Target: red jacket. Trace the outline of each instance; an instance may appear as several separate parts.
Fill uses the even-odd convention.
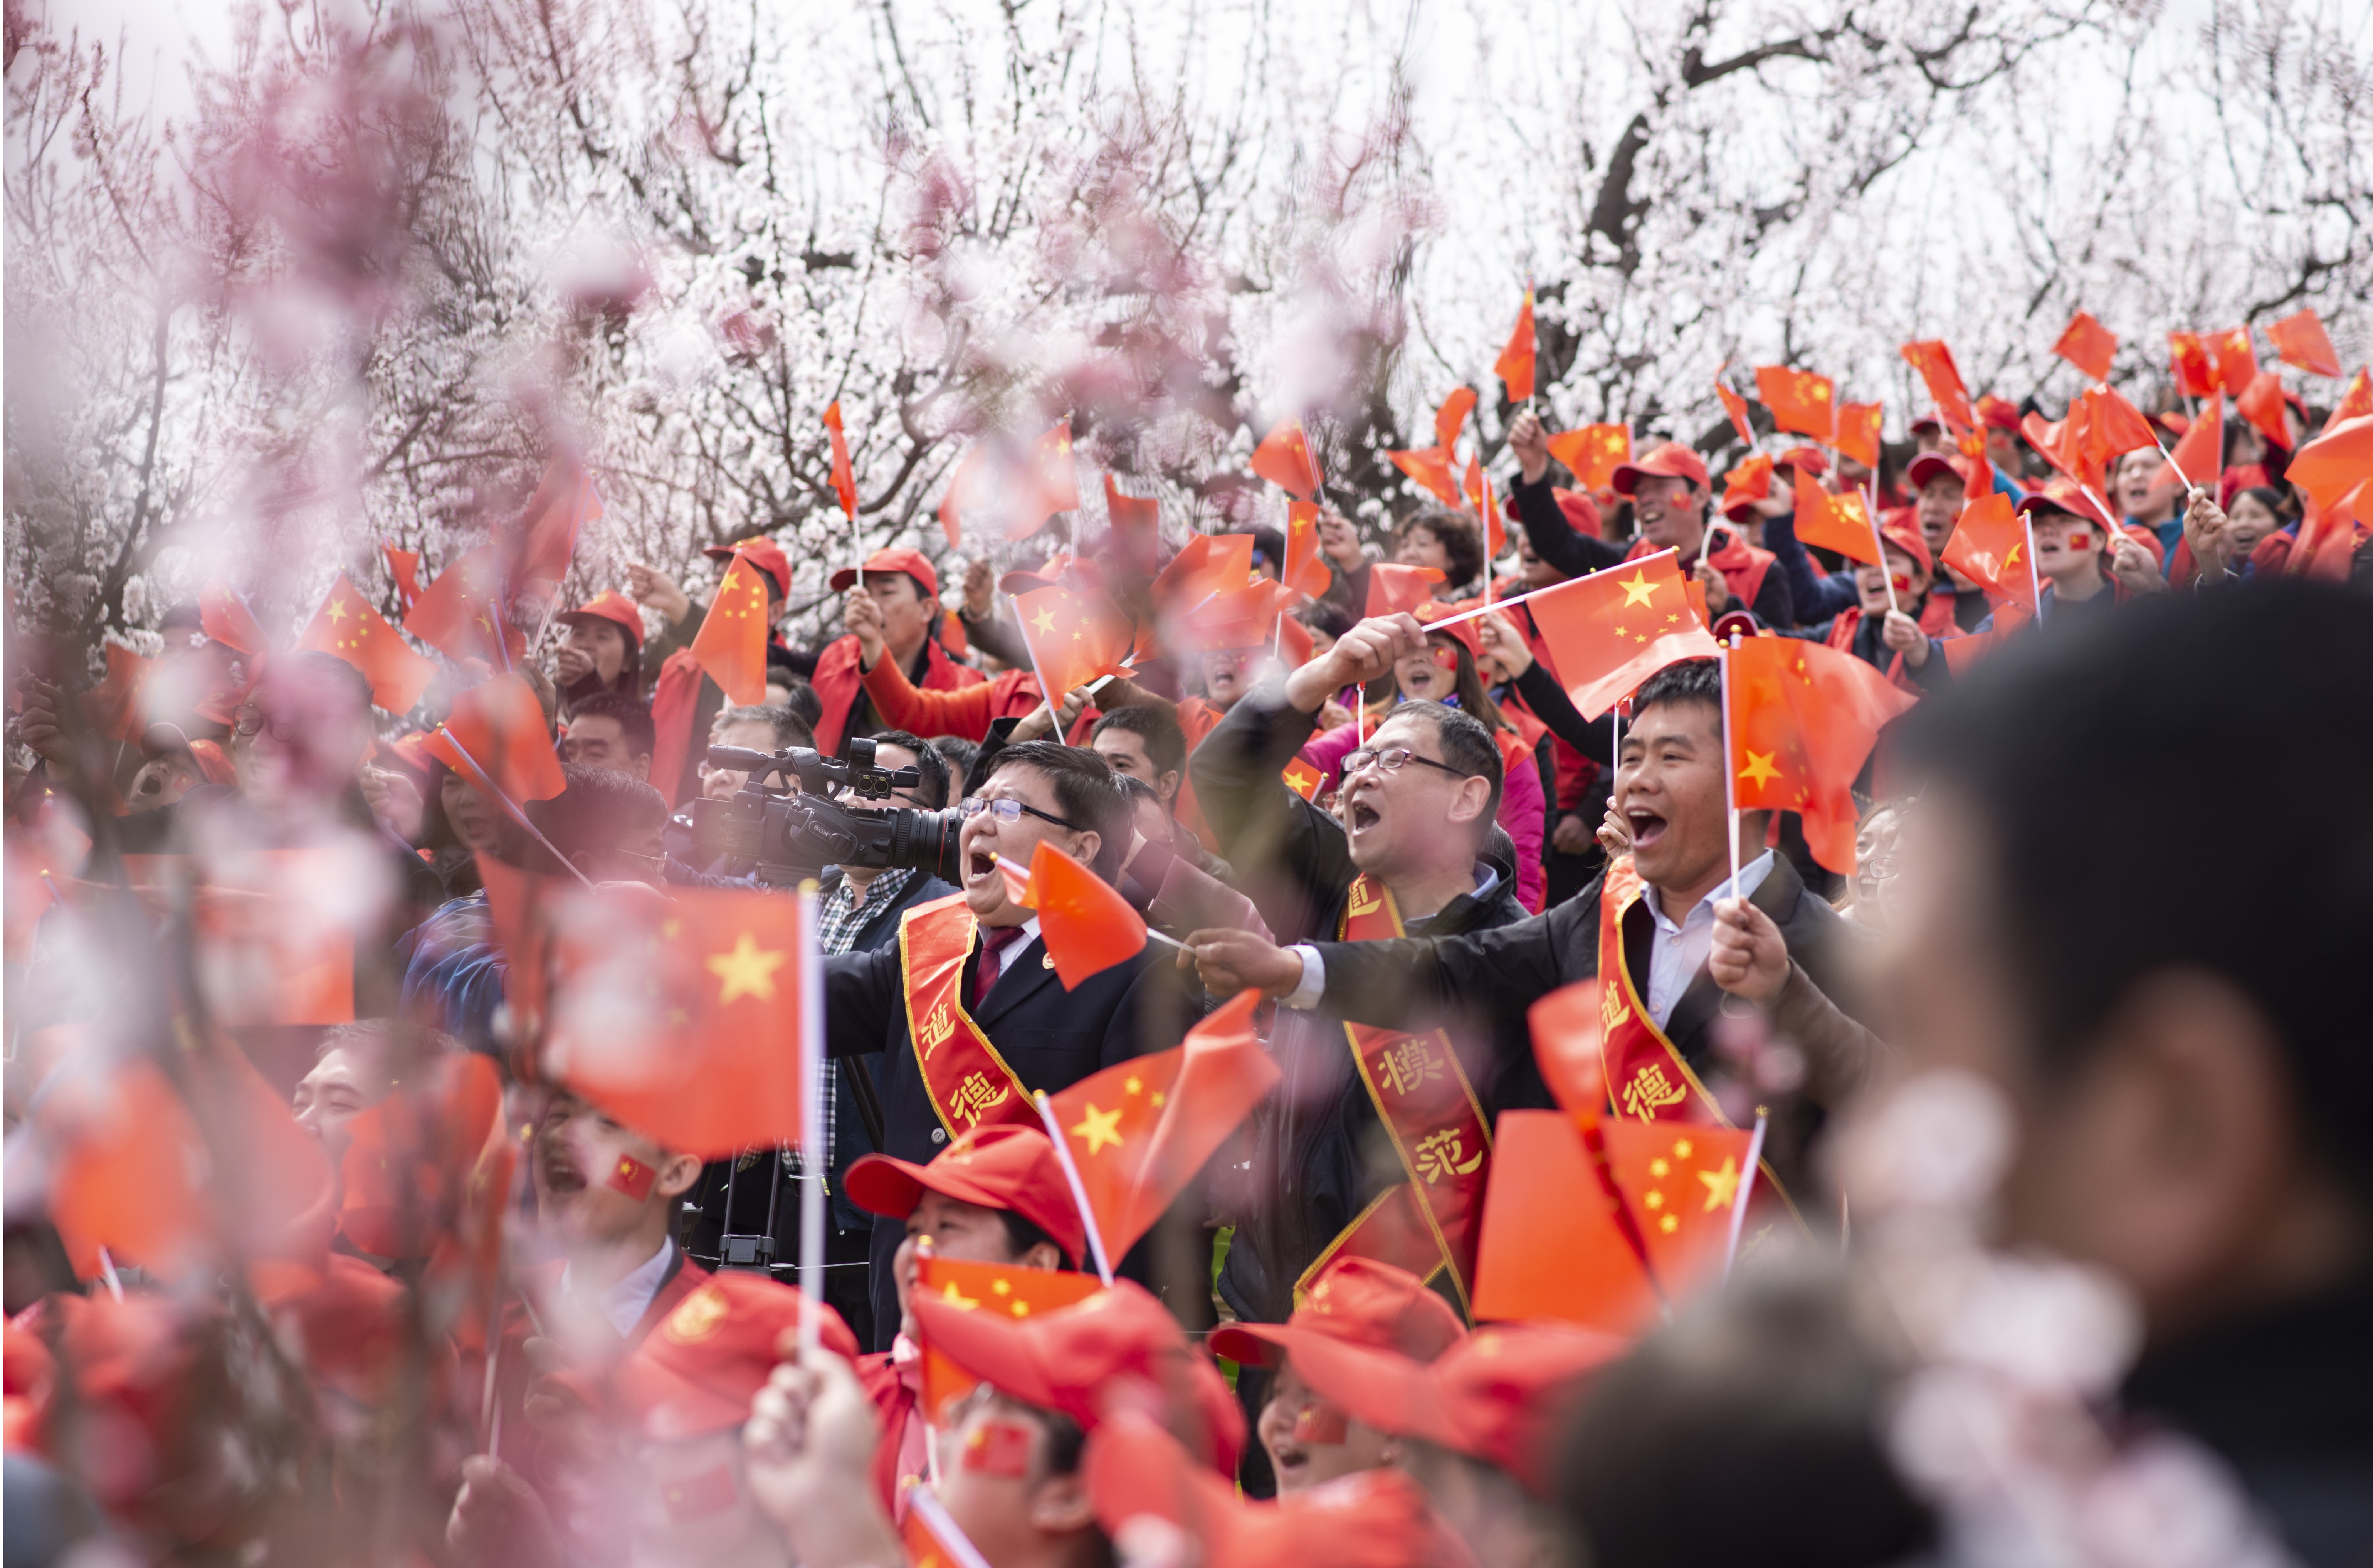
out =
[[[851,714],[862,696],[859,641],[854,634],[847,634],[832,642],[818,655],[812,682],[822,702],[823,715],[816,728],[816,750],[828,756],[837,753]],[[926,668],[921,685],[927,690],[946,692],[988,682],[983,673],[953,661],[935,638],[925,641]]]

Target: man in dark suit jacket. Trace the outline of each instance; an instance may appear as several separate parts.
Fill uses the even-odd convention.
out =
[[[1178,1044],[1186,1023],[1184,987],[1175,966],[1148,951],[1065,990],[1038,934],[1036,914],[1008,899],[999,859],[1025,867],[1042,837],[1110,878],[1128,848],[1130,832],[1128,802],[1096,754],[1047,742],[1028,742],[1001,750],[973,790],[980,808],[965,819],[958,846],[962,895],[909,908],[902,918],[903,936],[875,951],[826,957],[826,1047],[834,1057],[880,1053],[875,1074],[883,1113],[886,1155],[926,1164],[954,1136],[981,1121],[1026,1114],[1018,1124],[1037,1126],[1036,1115],[1006,1083],[986,1082],[983,1089],[1012,1095],[979,1108],[932,1096],[908,1020],[909,962],[921,921],[968,915],[974,927],[960,979],[962,1005],[1025,1091],[1055,1093],[1109,1065]],[[898,1321],[889,1269],[902,1235],[895,1227],[876,1226],[870,1253],[878,1325]]]
[[[1797,1173],[1820,1106],[1864,1074],[1876,1048],[1870,1036],[1831,1000],[1843,978],[1851,928],[1804,884],[1785,858],[1762,848],[1766,813],[1744,813],[1740,839],[1754,854],[1739,870],[1747,899],[1736,901],[1730,885],[1719,675],[1711,659],[1667,665],[1635,693],[1614,797],[1645,892],[1624,915],[1625,964],[1646,1009],[1701,1080],[1717,1068],[1713,1037],[1725,991],[1761,1004],[1807,1055],[1805,1094],[1775,1106],[1768,1155],[1784,1182]],[[1455,936],[1281,948],[1236,932],[1198,932],[1194,940],[1204,984],[1222,995],[1230,986],[1253,985],[1343,1019],[1383,1025],[1436,1012],[1462,1014],[1490,1033],[1500,1060],[1531,1059],[1527,1009],[1553,989],[1596,976],[1601,878],[1575,899],[1513,925]]]

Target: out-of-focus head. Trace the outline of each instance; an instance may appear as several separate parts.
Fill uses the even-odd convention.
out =
[[[550,1098],[533,1136],[531,1166],[539,1222],[547,1238],[566,1247],[633,1246],[646,1242],[653,1252],[665,1234],[675,1201],[697,1180],[703,1163],[693,1155],[666,1152],[653,1140],[614,1120],[591,1102],[564,1089]]]
[[[1257,649],[1214,649],[1198,655],[1205,696],[1213,705],[1224,709],[1232,707],[1249,688],[1257,657]]]
[[[1481,576],[1485,551],[1474,522],[1465,515],[1441,508],[1429,508],[1407,519],[1396,532],[1394,559],[1398,564],[1440,569],[1450,586],[1469,583]]]
[[[273,659],[234,718],[234,758],[242,788],[251,802],[263,809],[321,807],[337,800],[353,785],[373,736],[371,686],[352,665],[322,652],[298,652]]]
[[[297,1085],[291,1104],[298,1125],[321,1144],[334,1171],[350,1141],[345,1126],[357,1114],[386,1098],[399,1084],[426,1046],[418,1032],[392,1021],[376,1020],[334,1027],[320,1046],[313,1066]],[[451,1046],[440,1036],[427,1038]]]
[[[1906,777],[1921,783],[1921,806],[1905,825],[1881,987],[1890,1043],[1906,1071],[1962,1070],[1993,1083],[2013,1109],[2018,1129],[1998,1210],[2005,1240],[2104,1267],[2136,1293],[2153,1335],[2174,1335],[2327,1286],[2373,1248],[2373,1055],[2362,1049],[2357,957],[2373,912],[2373,604],[2341,588],[2287,579],[2224,593],[2160,596],[2011,649],[1907,721]],[[2275,782],[2281,808],[2255,814],[2247,851],[2209,857],[2167,849],[2232,806],[2228,774],[2192,765],[2210,746]],[[2095,802],[2116,802],[2117,830],[2103,832]]]
[[[656,740],[655,728],[649,707],[634,697],[604,690],[575,703],[559,747],[565,763],[626,773],[637,778],[648,778]]]
[[[567,786],[558,797],[525,802],[524,812],[552,847],[593,882],[640,882],[661,886],[662,835],[668,813],[665,799],[651,786],[630,774],[568,764],[562,768]],[[565,874],[563,868],[550,864],[550,854],[507,820],[502,825],[507,858],[549,874]]]

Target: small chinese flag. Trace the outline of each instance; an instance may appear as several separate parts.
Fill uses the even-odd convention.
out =
[[[1917,340],[1901,345],[1901,356],[1922,377],[1936,412],[1949,430],[1958,434],[1974,431],[1977,423],[1967,390],[1947,345],[1941,340]]]
[[[29,1117],[50,1158],[49,1215],[78,1278],[96,1279],[102,1274],[101,1247],[118,1266],[136,1263],[165,1278],[181,1278],[202,1266],[213,1251],[214,1221],[195,1175],[209,1164],[205,1141],[181,1096],[154,1062],[139,1056],[111,1062],[94,1051],[78,1051],[47,1079]]]
[[[2216,369],[2200,334],[2192,333],[2169,332],[2172,369],[2180,395],[2191,398],[2204,397],[2219,390]]]
[[[1298,754],[1281,771],[1281,779],[1288,789],[1305,801],[1314,800],[1323,778],[1322,771],[1305,757]]]
[[[799,1136],[799,996],[801,980],[798,902],[776,893],[680,888],[664,902],[639,889],[568,890],[555,899],[551,1000],[545,1063],[552,1074],[669,1151],[720,1159],[747,1147],[796,1141]]]
[[[2215,334],[2209,339],[2208,349],[2215,362],[2217,385],[2228,394],[2239,398],[2259,373],[2249,328],[2243,327]]]
[[[1594,977],[1571,983],[1546,994],[1526,1009],[1536,1063],[1557,1105],[1587,1134],[1596,1134],[1607,1105],[1601,1040],[1601,1008],[1599,982]]]
[[[2104,462],[2131,451],[2157,446],[2157,437],[2148,421],[2122,393],[2105,384],[2087,389],[2083,395],[2090,408],[2087,435],[2093,451]]]
[[[1806,435],[1826,443],[1834,439],[1836,418],[1835,387],[1829,378],[1785,367],[1761,367],[1756,370],[1758,398],[1771,410],[1778,428]]]
[[[384,548],[384,555],[397,589],[402,608],[407,614],[419,599],[420,590],[417,581],[417,573],[420,557],[418,553],[388,546]]]
[[[1077,1304],[1101,1293],[1103,1288],[1095,1272],[1041,1270],[1019,1265],[958,1260],[918,1249],[916,1290],[961,1311],[986,1311],[1016,1318],[1039,1316]],[[920,1407],[935,1423],[943,1423],[948,1405],[976,1388],[979,1381],[933,1348],[925,1338]]]
[[[2335,379],[2343,374],[2342,367],[2323,326],[2312,310],[2306,309],[2274,323],[2266,330],[2281,360],[2309,372]]]
[[[228,647],[251,655],[268,652],[269,640],[245,601],[227,581],[217,577],[207,581],[200,591],[199,601],[202,628],[207,637]]]
[[[1746,399],[1718,378],[1714,385],[1718,397],[1741,443],[1751,447],[1756,440]]]
[[[554,594],[567,574],[578,541],[585,526],[605,515],[603,504],[590,478],[574,460],[564,455],[553,458],[521,517],[497,531],[499,572],[515,592],[541,595]]]
[[[1117,890],[1091,869],[1043,838],[1035,848],[1031,867],[1031,906],[1039,912],[1042,939],[1065,989],[1074,989],[1088,977],[1138,955],[1148,942],[1146,923]]]
[[[418,701],[436,673],[436,665],[412,649],[392,625],[378,614],[342,573],[296,645],[299,651],[324,651],[352,665],[370,682],[375,705],[396,715],[408,712]]]
[[[1310,628],[1292,614],[1280,614],[1276,618],[1277,657],[1289,673],[1309,662],[1315,653],[1315,638]]]
[[[1438,407],[1434,416],[1436,445],[1446,456],[1454,451],[1467,418],[1478,404],[1478,394],[1470,388],[1462,386],[1454,390]]]
[[[1631,458],[1631,440],[1628,424],[1593,424],[1548,437],[1547,444],[1550,456],[1572,473],[1579,486],[1587,492],[1604,489],[1610,484],[1614,469]]]
[[[1768,498],[1774,474],[1773,460],[1766,454],[1754,453],[1724,475],[1725,488],[1718,509],[1727,512],[1735,508]]]
[[[2373,415],[2362,415],[2328,427],[2320,437],[2301,446],[2285,472],[2286,481],[2309,496],[2320,508],[2329,511],[2342,508],[2359,486],[2373,475]]]
[[[426,743],[426,748],[474,783],[491,785],[516,803],[551,798],[565,790],[566,783],[537,696],[520,676],[506,673],[459,694],[444,724]]]
[[[2093,381],[2106,380],[2110,374],[2118,339],[2087,312],[2078,310],[2053,345],[2052,352],[2081,369]]]
[[[1131,560],[1141,560],[1150,572],[1158,543],[1160,511],[1158,499],[1129,497],[1118,489],[1111,474],[1105,474],[1103,480],[1110,526],[1114,532],[1128,543]]]
[[[1472,1305],[1477,1319],[1565,1321],[1622,1336],[1636,1334],[1659,1320],[1660,1303],[1638,1251],[1624,1233],[1582,1129],[1565,1111],[1512,1110],[1502,1112],[1495,1128],[1492,1176],[1483,1204]]]
[[[1006,534],[1009,541],[1020,540],[1036,532],[1055,514],[1077,509],[1080,504],[1070,418],[1065,417],[1041,437],[1032,451],[1030,468],[1006,517]]]
[[[1718,647],[1689,610],[1676,556],[1669,550],[1560,585],[1526,601],[1551,662],[1573,703],[1589,718],[1596,720],[1656,670],[1680,659],[1714,656]]]
[[[1857,492],[1825,493],[1800,464],[1793,469],[1795,507],[1794,526],[1798,539],[1805,544],[1828,549],[1859,562],[1879,565],[1882,557],[1863,496]]]
[[[1834,448],[1843,456],[1874,470],[1878,466],[1883,413],[1883,404],[1875,403],[1864,404],[1852,404],[1840,405]]]
[[[1319,512],[1315,503],[1289,501],[1284,560],[1280,576],[1285,586],[1311,600],[1322,597],[1332,584],[1332,572],[1321,553],[1317,522]]]
[[[1943,562],[1983,588],[1992,598],[2014,602],[2032,612],[2036,605],[2037,585],[2028,550],[2025,527],[2008,496],[1995,490],[1967,503],[1942,554]]]
[[[1602,1128],[1609,1170],[1644,1243],[1654,1278],[1670,1302],[1718,1280],[1725,1258],[1736,1205],[1749,1195],[1753,1175],[1747,1163],[1752,1130],[1667,1122],[1638,1122],[1616,1118]]]
[[[1248,989],[1190,1029],[1181,1046],[1106,1068],[1050,1097],[1058,1126],[1063,1129],[1107,1257],[1117,1259],[1151,1227],[1277,1082],[1280,1072],[1254,1033],[1253,1013],[1262,996]]]
[[[2360,368],[2359,371],[2349,380],[2339,402],[2331,414],[2321,433],[2328,435],[2344,421],[2373,415],[2373,369]]]
[[[1445,580],[1440,568],[1413,567],[1390,563],[1380,563],[1371,566],[1364,614],[1369,617],[1415,610],[1432,600],[1433,586]]]
[[[1023,636],[1036,671],[1047,688],[1045,694],[1059,703],[1066,693],[1114,672],[1129,653],[1136,628],[1099,596],[1078,591],[1059,583],[1017,594],[1014,601]]]
[[[2236,411],[2263,434],[2267,440],[2285,449],[2291,447],[2293,439],[2285,416],[2285,402],[2277,374],[2270,370],[2259,371],[2236,398]]]
[[[1253,473],[1280,486],[1300,500],[1313,500],[1319,485],[1318,470],[1299,417],[1291,417],[1276,426],[1258,445],[1249,464]]]
[[[2021,427],[2025,439],[2047,461],[2075,484],[2098,495],[2105,486],[2105,459],[2091,437],[2090,424],[2095,411],[2090,400],[2079,397],[2061,422],[2045,422],[2039,414],[2029,413],[2023,417]]]
[[[2179,477],[2187,485],[2215,489],[2221,477],[2221,456],[2223,441],[2223,392],[2212,391],[2206,409],[2192,422],[2170,453],[2171,464],[2164,464],[2154,477],[2154,485],[2171,477]]]
[[[646,1199],[656,1179],[655,1168],[622,1152],[619,1156],[604,1185],[624,1194],[631,1200],[639,1202]]]
[[[1994,490],[1994,475],[1993,466],[1986,457],[1984,436],[1973,431],[1957,438],[1957,445],[1967,464],[1964,486],[1964,500],[1973,500]]]
[[[1459,499],[1458,487],[1453,474],[1451,453],[1444,447],[1388,451],[1385,454],[1401,472],[1447,505],[1455,506]]]
[[[1537,339],[1534,290],[1528,286],[1509,341],[1495,362],[1494,371],[1502,380],[1511,403],[1526,403],[1535,395]]]
[[[839,404],[836,399],[824,413],[823,421],[827,430],[831,455],[830,485],[848,521],[853,524],[857,519],[858,500],[852,465],[848,451]]]
[[[766,678],[767,604],[765,576],[737,549],[690,649],[694,658],[735,707],[763,703]]]
[[[423,591],[404,617],[403,629],[458,661],[477,657],[497,669],[505,669],[525,656],[525,636],[507,624],[498,625],[503,579],[492,544],[472,550],[452,562]]]
[[[1174,626],[1175,638],[1183,646],[1207,650],[1256,648],[1269,643],[1287,592],[1281,584],[1269,579],[1256,579],[1242,587],[1215,592],[1187,611]]]
[[[1478,458],[1470,456],[1462,483],[1463,497],[1467,505],[1482,521],[1486,538],[1486,558],[1496,559],[1504,553],[1506,545],[1504,526],[1498,509],[1493,503],[1490,484]]]
[[[976,444],[956,465],[936,511],[950,548],[957,547],[961,544],[963,512],[986,505],[992,480],[990,446],[986,442]]]
[[[1216,592],[1244,589],[1251,579],[1254,537],[1249,534],[1196,535],[1190,537],[1155,579],[1150,591],[1153,601],[1163,606],[1194,606]]]
[[[1882,672],[1850,652],[1792,638],[1759,637],[1744,641],[1730,653],[1725,685],[1731,735],[1729,761],[1736,805],[1741,810],[1792,810],[1799,813],[1808,846],[1818,864],[1847,876],[1853,872],[1857,813],[1850,791],[1884,724],[1911,706],[1915,698],[1889,682]]]

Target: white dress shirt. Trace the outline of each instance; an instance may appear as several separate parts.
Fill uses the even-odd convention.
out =
[[[1769,849],[1739,870],[1735,883],[1728,878],[1698,902],[1680,923],[1674,923],[1662,909],[1657,888],[1644,885],[1642,900],[1654,920],[1645,1003],[1660,1029],[1666,1025],[1676,1004],[1710,956],[1715,902],[1735,897],[1750,897],[1773,869],[1775,851]]]
[[[668,1277],[675,1250],[672,1238],[664,1238],[655,1256],[603,1290],[597,1303],[602,1312],[622,1339],[631,1336]],[[565,1267],[559,1284],[564,1294],[571,1291],[570,1270]]]
[[[1300,943],[1291,949],[1302,965],[1300,983],[1293,991],[1280,1000],[1281,1006],[1304,1011],[1316,1008],[1324,994],[1326,983],[1324,962],[1315,944]],[[1479,902],[1490,897],[1500,882],[1496,871],[1485,862],[1478,862],[1476,884],[1468,895]],[[1418,919],[1404,919],[1404,929],[1409,936],[1424,936],[1432,918],[1427,917]]]

